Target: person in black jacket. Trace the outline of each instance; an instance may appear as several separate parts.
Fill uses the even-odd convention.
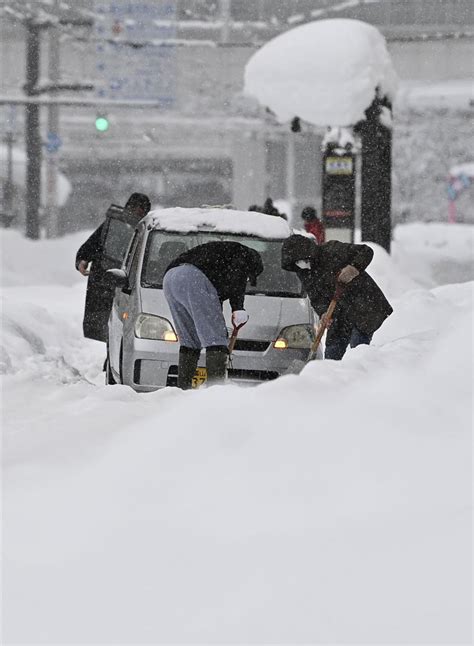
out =
[[[104,224],[103,222],[91,235],[79,249],[76,256],[76,269],[83,275],[88,277],[85,307],[83,323],[83,332],[85,337],[104,342],[107,342],[107,324],[114,297],[115,288],[112,282],[107,280],[106,271],[110,266],[106,268],[102,265]],[[125,208],[137,217],[137,222],[147,214],[151,207],[150,200],[145,194],[133,193],[126,203]],[[88,268],[91,262],[91,269]]]
[[[372,260],[373,252],[369,246],[362,244],[353,244],[331,241],[321,245],[316,245],[313,240],[301,235],[292,235],[283,242],[282,249],[282,268],[297,274],[310,299],[312,306],[320,317],[324,316],[338,284],[342,284],[344,288],[334,313],[332,322],[328,328],[326,340],[325,358],[338,360],[342,358],[349,344],[352,348],[362,344],[370,344],[373,335],[393,310],[380,288],[365,270]]]
[[[263,263],[258,252],[239,243],[227,241],[214,241],[193,248],[178,256],[166,269],[163,284],[164,294],[169,305],[180,343],[178,375],[178,387],[185,389],[191,388],[201,349],[206,348],[207,379],[210,384],[222,382],[226,376],[228,338],[226,325],[222,310],[222,301],[229,300],[232,311],[232,321],[234,328],[239,328],[248,321],[248,315],[244,308],[246,284],[249,280],[255,285],[257,277],[263,270]]]

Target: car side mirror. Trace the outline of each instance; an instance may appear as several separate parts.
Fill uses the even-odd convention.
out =
[[[128,276],[126,272],[122,269],[118,269],[114,268],[115,269],[109,269],[106,273],[111,283],[117,288],[123,288],[128,286]]]

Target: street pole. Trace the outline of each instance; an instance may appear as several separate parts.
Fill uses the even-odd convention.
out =
[[[286,192],[287,200],[290,206],[289,220],[292,225],[298,228],[302,222],[296,221],[295,204],[295,140],[296,134],[290,131],[287,135],[286,174]]]
[[[39,239],[40,235],[39,220],[39,214],[41,194],[41,160],[40,109],[38,104],[31,103],[25,106],[25,144],[27,160],[26,173],[26,236],[32,239]],[[26,48],[26,81],[24,89],[26,96],[35,96],[40,72],[40,34],[41,26],[31,21],[26,21],[25,26],[27,31]]]
[[[361,139],[361,154],[362,158],[361,169],[361,235],[362,241],[374,242],[382,246],[389,254],[391,246],[391,177],[392,131],[390,126],[381,122],[383,107],[391,112],[391,106],[386,98],[381,99],[376,97],[370,107],[365,111],[366,119],[356,124],[355,129]]]
[[[229,41],[230,26],[231,10],[231,5],[230,0],[220,0],[220,16],[222,24],[221,33],[221,43],[228,43]]]
[[[7,154],[7,177],[4,186],[4,208],[7,218],[13,218],[13,194],[14,190],[13,177],[13,151],[14,135],[13,130],[8,130],[5,134],[4,142],[5,142]]]
[[[46,175],[47,183],[46,210],[46,234],[49,239],[58,235],[58,217],[57,188],[58,184],[57,163],[57,143],[59,140],[59,106],[56,104],[51,104],[48,108],[48,139],[50,146],[48,149]],[[52,24],[49,29],[49,53],[48,68],[49,84],[52,86],[58,85],[60,78],[60,45],[58,27]],[[59,0],[55,0],[53,8],[55,15],[59,15]]]

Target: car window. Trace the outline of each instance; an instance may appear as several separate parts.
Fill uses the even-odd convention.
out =
[[[268,240],[247,236],[207,232],[202,232],[186,234],[167,232],[157,230],[151,232],[148,237],[141,278],[141,283],[143,287],[161,288],[164,274],[168,266],[182,253],[195,246],[218,240],[234,241],[256,250],[261,256],[265,271],[258,277],[256,286],[247,285],[246,293],[279,296],[301,297],[302,291],[300,282],[294,273],[285,271],[281,267],[281,250],[282,240]]]
[[[104,242],[104,256],[118,264],[121,265],[125,257],[134,230],[132,226],[125,221],[110,216]]]

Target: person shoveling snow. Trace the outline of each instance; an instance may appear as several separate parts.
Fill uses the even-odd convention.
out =
[[[181,345],[179,353],[178,387],[190,390],[202,347],[206,349],[206,364],[209,384],[224,382],[227,368],[228,348],[227,330],[222,308],[223,301],[229,300],[232,311],[232,322],[234,329],[238,329],[248,322],[248,315],[244,308],[245,293],[247,281],[255,285],[257,277],[263,272],[263,263],[258,252],[239,243],[227,241],[216,241],[200,245],[185,252],[173,261],[166,270],[163,282],[164,293],[170,308]]]
[[[373,256],[373,250],[366,245],[344,243],[334,240],[321,245],[316,245],[313,240],[305,236],[295,234],[283,241],[282,252],[282,268],[296,273],[309,297],[313,308],[328,326],[325,354],[326,359],[341,360],[349,344],[352,348],[362,344],[370,344],[373,334],[393,311],[392,307],[377,284],[365,271]],[[328,308],[338,289],[337,303],[332,319],[328,313]]]

